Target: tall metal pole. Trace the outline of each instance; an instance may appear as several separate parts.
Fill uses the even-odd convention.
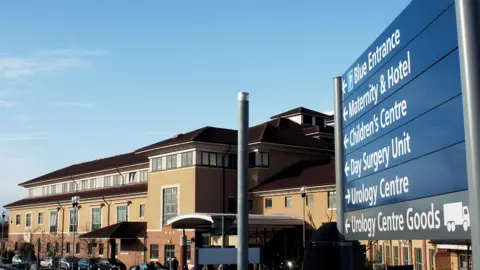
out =
[[[238,94],[239,104],[239,119],[238,142],[238,169],[237,184],[238,210],[237,229],[238,239],[237,262],[237,266],[239,270],[248,270],[248,191],[248,139],[249,117],[249,94],[245,92],[241,92]]]
[[[480,195],[480,162],[480,141],[478,141],[480,134],[480,101],[480,79],[478,75],[480,72],[480,29],[478,25],[480,22],[480,4],[478,0],[455,0],[456,8],[456,14],[461,74],[463,101],[463,109],[465,128],[465,134],[467,163],[468,185],[470,216],[470,222],[473,265],[480,265],[480,204],[478,199]]]
[[[4,234],[4,230],[5,216],[5,212],[3,212],[2,215],[2,224],[1,239],[2,247],[1,245],[2,251],[5,247]]]
[[[72,266],[75,262],[75,257],[77,250],[76,252],[75,239],[77,218],[77,207],[78,206],[74,205],[74,216],[73,233],[73,248],[72,246],[73,254],[73,262]]]
[[[344,190],[343,175],[344,153],[342,132],[343,122],[343,111],[342,88],[342,77],[334,77],[334,130],[335,152],[335,166],[336,188],[336,203],[337,227],[339,231],[343,236],[345,232],[344,221],[344,213],[343,194]]]

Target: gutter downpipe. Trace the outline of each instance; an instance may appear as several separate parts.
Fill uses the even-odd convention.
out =
[[[107,206],[107,228],[110,224],[110,206],[111,204],[106,201],[104,197],[105,196],[102,196],[102,200],[104,201]],[[107,244],[107,258],[110,250],[110,244]]]
[[[57,201],[57,203],[60,209],[62,209],[62,227],[61,240],[62,238],[61,245],[61,257],[63,257],[64,245],[64,230],[65,212],[65,208],[61,205],[59,201]],[[57,222],[57,227],[58,225],[58,214],[57,214],[57,218],[56,216]],[[58,210],[57,208],[57,213],[58,213]]]
[[[223,198],[222,209],[222,213],[225,213],[226,211],[225,203],[226,193],[225,187],[226,189],[225,180],[226,176],[225,165],[225,160],[231,149],[232,144],[229,144],[229,146],[226,152],[223,154],[222,159],[222,189],[223,193],[222,200]]]

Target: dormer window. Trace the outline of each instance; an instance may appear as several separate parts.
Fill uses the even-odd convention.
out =
[[[303,124],[313,125],[314,124],[313,121],[313,117],[310,115],[303,115]]]

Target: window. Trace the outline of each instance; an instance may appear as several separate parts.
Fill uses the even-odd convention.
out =
[[[328,194],[328,208],[331,209],[336,209],[336,191],[329,191]]]
[[[73,182],[70,183],[69,191],[71,192],[75,192],[76,190],[76,184]]]
[[[422,270],[423,261],[422,254],[422,249],[420,248],[416,248],[414,249],[415,253],[415,269],[420,270]]]
[[[193,152],[189,151],[191,152],[182,153],[181,156],[181,166],[184,167],[193,165]]]
[[[80,254],[80,243],[76,243],[75,246],[75,252],[77,255]]]
[[[50,233],[55,233],[57,230],[57,213],[56,211],[52,211],[51,213],[50,211]]]
[[[78,218],[77,211],[79,210],[73,209],[71,211],[70,209],[69,228],[69,232],[79,231],[78,230]]]
[[[269,209],[272,208],[272,199],[270,198],[266,198],[265,201],[265,208]]]
[[[56,194],[56,185],[52,185],[51,187],[50,185],[50,194]]]
[[[376,260],[378,263],[382,263],[383,261],[383,245],[382,246],[381,244],[377,250],[376,257],[377,255]]]
[[[209,152],[201,152],[201,164],[207,166],[217,166],[217,153]]]
[[[293,205],[292,197],[285,197],[285,207],[287,208],[291,208]]]
[[[393,254],[394,258],[393,265],[395,266],[399,265],[399,253],[398,253],[399,251],[397,246],[394,246],[393,249]]]
[[[191,245],[186,245],[186,258],[187,260],[191,260]]]
[[[101,228],[101,208],[92,208],[92,222],[91,231],[96,230]]]
[[[84,190],[88,189],[88,181],[86,180],[82,180],[81,183],[81,189]]]
[[[134,183],[136,179],[136,174],[138,173],[134,172],[130,172],[128,175],[128,183]]]
[[[54,253],[56,254],[59,250],[59,244],[57,241],[54,246]]]
[[[159,257],[159,245],[157,244],[151,244],[150,247],[150,257],[151,261],[153,259],[158,259]]]
[[[174,155],[170,155],[166,157],[166,169],[172,169],[177,168],[177,156],[175,153]]]
[[[118,186],[121,185],[121,181],[120,177],[122,176],[118,175],[114,175],[113,178],[113,184],[114,186]]]
[[[95,189],[96,187],[96,179],[90,179],[90,189]]]
[[[140,171],[139,174],[139,181],[142,182],[147,182],[148,178],[148,171],[146,170],[142,170],[144,171]]]
[[[21,221],[21,217],[20,214],[17,214],[16,217],[16,225],[20,225]]]
[[[166,243],[164,250],[164,259],[166,263],[167,259],[175,257],[175,245],[167,244]]]
[[[269,153],[265,152],[254,152],[249,154],[249,163],[250,167],[268,167],[269,165]]]
[[[303,124],[313,125],[311,124],[313,124],[313,117],[310,115],[302,115],[303,119]]]
[[[41,213],[38,213],[38,224],[40,224],[38,225],[43,224],[43,216],[44,216],[43,212],[39,212]]]
[[[431,249],[430,248],[429,253],[430,269],[433,270],[435,270],[435,249]]]
[[[28,195],[29,197],[33,197],[33,189],[31,188],[29,189],[28,190]]]
[[[145,216],[145,204],[140,204],[139,212],[139,216],[140,218],[144,218]]]
[[[31,225],[31,213],[27,213],[26,216],[26,227],[30,227]]]
[[[248,209],[249,211],[253,210],[253,200],[248,200]]]
[[[115,245],[115,256],[118,256],[119,252],[119,243],[116,242]]]
[[[99,243],[98,250],[99,255],[102,256],[104,255],[104,245],[103,243]]]
[[[385,264],[387,265],[391,265],[391,257],[390,246],[385,246]]]
[[[124,205],[125,206],[117,206],[117,223],[124,222],[128,221],[128,206]]]
[[[254,161],[256,160],[255,157],[255,152],[250,152],[248,156],[248,163],[250,168],[255,167],[256,162]]]
[[[310,194],[306,195],[306,205],[309,206],[313,206],[314,204],[314,198],[313,194]]]
[[[261,166],[266,167],[270,166],[269,165],[269,153],[263,152],[259,153],[261,154]]]
[[[70,252],[70,244],[68,241],[66,244],[66,253],[69,254]]]
[[[111,186],[111,176],[105,176],[104,179],[104,187],[108,187]]]
[[[159,157],[157,158],[153,158],[152,161],[152,171],[159,171],[164,169],[163,167],[163,163],[164,157]]]
[[[62,193],[67,193],[68,191],[68,183],[62,183]]]
[[[168,219],[172,218],[176,216],[177,216],[177,189],[178,188],[175,187],[171,188],[167,188],[163,189],[163,224],[167,224]]]
[[[46,188],[44,185],[42,188],[42,195],[46,195]]]
[[[18,250],[18,242],[15,242],[14,245],[14,250]]]
[[[410,262],[409,257],[409,251],[408,247],[404,247],[403,249],[403,253],[404,265],[409,265]]]
[[[51,245],[52,244],[48,243],[47,242],[46,247],[47,252],[49,252],[51,249]]]
[[[460,253],[458,258],[459,268],[461,270],[473,269],[472,266],[472,257],[470,256],[468,256],[469,261],[467,264],[467,258],[466,254],[462,253]],[[469,263],[469,268],[468,266]]]

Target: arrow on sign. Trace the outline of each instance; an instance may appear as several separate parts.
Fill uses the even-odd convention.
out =
[[[348,229],[350,228],[350,224],[348,222],[348,217],[345,221],[345,232],[348,233]]]
[[[347,163],[346,161],[344,169],[346,176],[348,176],[348,173],[350,169],[348,165],[348,161]]]
[[[347,190],[347,195],[345,195],[345,199],[347,200],[347,204],[351,203],[350,202],[350,193],[348,188]]]
[[[348,111],[345,106],[343,109],[343,115],[344,121],[346,121],[348,116]]]
[[[349,141],[348,142],[348,137],[345,133],[344,138],[344,148],[347,149],[347,145]]]
[[[347,91],[345,91],[347,87],[347,83],[346,83],[345,79],[342,78],[342,86],[343,94],[347,93],[345,92]]]

